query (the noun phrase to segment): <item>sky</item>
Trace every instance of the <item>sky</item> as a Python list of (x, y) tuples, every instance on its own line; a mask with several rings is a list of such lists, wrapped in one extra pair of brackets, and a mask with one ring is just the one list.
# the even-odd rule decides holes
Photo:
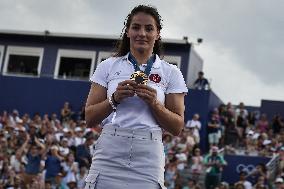
[(251, 106), (260, 106), (262, 99), (284, 101), (284, 0), (213, 0), (150, 0), (146, 1), (136, 0), (24, 0), (0, 0), (0, 30), (44, 31), (83, 34), (113, 35), (119, 36), (123, 27), (124, 20), (133, 7), (139, 4), (148, 4), (156, 7), (163, 19), (163, 27), (161, 34), (163, 39), (181, 39), (185, 36), (189, 37), (189, 41), (195, 43), (198, 38), (203, 38), (203, 43), (193, 46), (204, 61), (203, 70), (206, 76), (211, 82), (211, 88), (224, 103), (231, 102), (236, 105), (242, 102)]

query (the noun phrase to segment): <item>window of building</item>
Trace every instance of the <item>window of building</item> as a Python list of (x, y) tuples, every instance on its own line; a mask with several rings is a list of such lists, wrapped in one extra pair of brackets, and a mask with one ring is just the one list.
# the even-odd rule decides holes
[(100, 51), (98, 55), (97, 64), (97, 65), (106, 59), (112, 56), (114, 54), (112, 52), (102, 51)]
[(4, 53), (4, 46), (0, 45), (0, 71), (1, 71), (3, 59)]
[(88, 80), (91, 75), (94, 68), (94, 62), (96, 54), (96, 52), (90, 51), (74, 50), (70, 50), (60, 49), (58, 52), (54, 76), (56, 78), (62, 79), (81, 80)]
[(3, 71), (4, 75), (8, 75), (27, 76), (34, 76), (39, 77), (42, 63), (43, 52), (43, 48), (22, 47), (16, 46), (8, 46), (5, 61), (4, 67)]
[(177, 66), (179, 69), (181, 65), (181, 57), (179, 56), (171, 56), (165, 55), (163, 58), (165, 61), (171, 64), (173, 64)]

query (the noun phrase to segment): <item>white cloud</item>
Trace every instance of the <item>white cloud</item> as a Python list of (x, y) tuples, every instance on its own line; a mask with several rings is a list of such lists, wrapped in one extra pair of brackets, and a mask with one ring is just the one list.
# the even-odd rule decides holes
[(261, 100), (266, 99), (271, 100), (273, 95), (273, 100), (284, 100), (284, 85), (267, 85), (261, 81), (257, 75), (253, 72), (247, 69), (241, 64), (238, 63), (240, 60), (236, 57), (232, 50), (223, 48), (219, 46), (215, 46), (208, 44), (205, 46), (201, 46), (195, 48), (200, 53), (202, 57), (206, 57), (204, 64), (204, 69), (205, 75), (211, 82), (211, 86), (215, 93), (222, 99), (224, 103), (231, 102), (234, 104), (239, 104), (241, 101), (248, 105), (260, 106)]

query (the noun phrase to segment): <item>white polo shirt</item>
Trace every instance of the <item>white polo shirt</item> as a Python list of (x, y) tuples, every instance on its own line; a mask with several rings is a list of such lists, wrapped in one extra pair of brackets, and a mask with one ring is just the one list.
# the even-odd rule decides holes
[[(153, 115), (148, 105), (141, 99), (137, 96), (133, 96), (125, 99), (121, 101), (117, 108), (116, 113), (111, 113), (102, 123), (102, 127), (110, 124), (116, 127), (128, 128), (137, 129), (142, 129), (159, 130), (161, 129), (158, 124)], [(188, 91), (182, 74), (180, 70), (174, 65), (168, 63), (160, 59), (158, 55), (157, 55), (152, 67), (147, 85), (157, 90), (157, 98), (163, 105), (165, 100), (165, 94), (174, 93), (187, 93)], [(105, 60), (98, 65), (95, 71), (90, 80), (106, 88), (108, 97), (114, 93), (119, 82), (130, 79), (131, 74), (135, 71), (132, 63), (128, 59), (128, 54), (122, 57), (111, 57)], [(143, 64), (144, 65), (140, 65), (140, 70), (144, 71), (147, 65)]]

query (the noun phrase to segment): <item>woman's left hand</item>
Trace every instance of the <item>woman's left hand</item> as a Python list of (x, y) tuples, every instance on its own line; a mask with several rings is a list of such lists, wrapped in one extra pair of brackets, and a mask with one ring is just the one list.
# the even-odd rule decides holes
[(135, 91), (138, 97), (139, 97), (143, 100), (149, 105), (152, 107), (156, 105), (157, 103), (157, 91), (154, 89), (148, 86), (143, 84), (139, 84), (135, 89)]

